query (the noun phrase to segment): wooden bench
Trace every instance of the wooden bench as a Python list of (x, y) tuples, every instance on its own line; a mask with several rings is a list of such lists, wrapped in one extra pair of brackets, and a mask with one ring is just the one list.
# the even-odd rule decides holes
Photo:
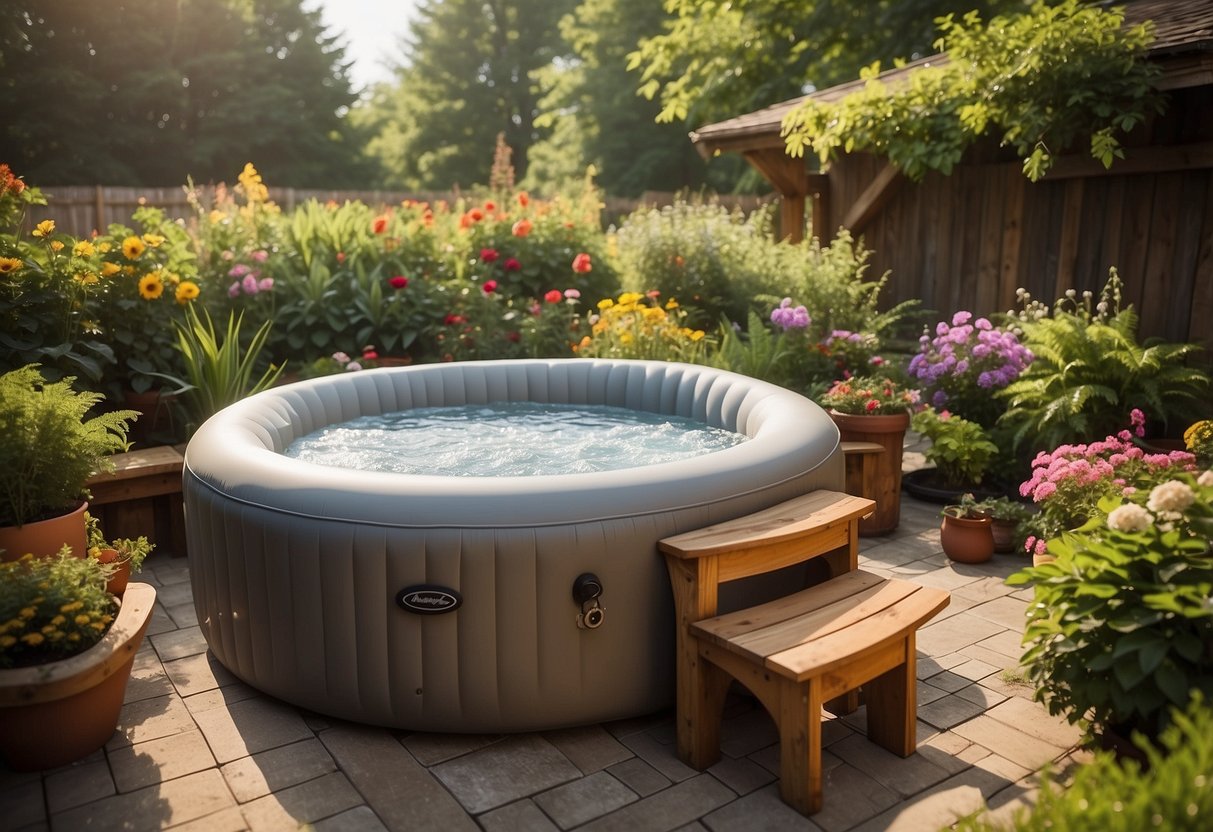
[[(902, 581), (885, 579), (856, 569), (858, 520), (873, 510), (872, 500), (821, 490), (752, 515), (659, 541), (672, 578), (677, 616), (677, 740), (680, 759), (700, 770), (719, 760), (720, 727), (725, 694), (733, 678), (742, 683), (758, 698), (777, 724), (781, 743), (781, 797), (805, 815), (821, 809), (821, 710), (827, 701), (866, 686), (869, 738), (903, 757), (914, 752), (916, 720), (915, 631), (948, 603), (948, 593)], [(768, 571), (829, 553), (842, 545), (851, 568), (822, 584), (758, 606), (717, 616), (718, 583)]]
[(158, 547), (158, 551), (169, 551), (176, 555), (186, 555), (182, 493), (183, 446), (161, 446), (111, 455), (115, 471), (93, 475), (86, 484), (90, 492), (89, 511), (100, 520), (103, 532), (108, 539), (145, 536)]

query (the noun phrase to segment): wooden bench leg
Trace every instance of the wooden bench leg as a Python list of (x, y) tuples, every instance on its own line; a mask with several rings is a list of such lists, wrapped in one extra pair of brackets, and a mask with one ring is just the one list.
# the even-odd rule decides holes
[(811, 679), (803, 683), (787, 682), (781, 688), (781, 710), (778, 727), (781, 747), (780, 758), (780, 794), (784, 801), (803, 814), (814, 814), (822, 808), (821, 728), (822, 689), (820, 679)]
[(720, 739), (725, 699), (732, 680), (729, 674), (700, 657), (686, 675), (687, 690), (682, 690), (684, 677), (679, 676), (678, 741), (679, 758), (696, 770), (703, 770), (716, 763), (721, 758)]
[(905, 641), (906, 661), (877, 677), (865, 685), (867, 716), (868, 738), (891, 752), (906, 758), (915, 752), (917, 719), (916, 704), (916, 658), (914, 633), (910, 632)]

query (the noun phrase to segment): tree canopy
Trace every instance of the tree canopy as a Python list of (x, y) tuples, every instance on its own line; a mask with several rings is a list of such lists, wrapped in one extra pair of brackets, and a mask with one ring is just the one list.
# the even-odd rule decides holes
[(323, 30), (318, 11), (303, 11), (300, 0), (145, 0), (141, 2), (83, 3), (67, 0), (16, 0), (0, 9), (0, 108), (7, 114), (0, 136), (0, 156), (30, 180), (44, 185), (94, 183), (133, 185), (177, 185), (190, 176), (200, 180), (229, 178), (251, 159), (277, 184), (333, 187), (367, 180), (367, 169), (359, 161), (361, 146), (342, 117), (353, 100), (342, 44)]

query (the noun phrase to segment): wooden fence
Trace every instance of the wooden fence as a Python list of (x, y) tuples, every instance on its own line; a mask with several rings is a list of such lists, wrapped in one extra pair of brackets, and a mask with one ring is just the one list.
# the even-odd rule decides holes
[[(193, 215), (184, 187), (131, 187), (98, 185), (41, 188), (48, 201), (48, 206), (37, 206), (27, 215), (26, 226), (31, 227), (42, 219), (53, 218), (59, 231), (80, 237), (90, 235), (93, 231), (104, 232), (110, 223), (129, 223), (133, 212), (140, 206), (150, 205), (162, 208), (172, 218), (187, 218)], [(377, 190), (310, 190), (270, 186), (269, 197), (286, 212), (312, 199), (322, 202), (360, 201), (375, 207), (396, 205), (407, 199), (435, 203), (442, 199), (452, 203), (464, 195), (458, 192), (416, 192)], [(646, 192), (638, 199), (606, 197), (602, 211), (603, 224), (619, 223), (620, 219), (640, 207), (659, 207), (672, 204), (680, 195), (668, 192)], [(712, 195), (708, 198), (730, 208), (749, 212), (774, 199), (768, 196)], [(199, 186), (198, 191), (204, 205), (209, 204), (214, 192), (213, 186)]]

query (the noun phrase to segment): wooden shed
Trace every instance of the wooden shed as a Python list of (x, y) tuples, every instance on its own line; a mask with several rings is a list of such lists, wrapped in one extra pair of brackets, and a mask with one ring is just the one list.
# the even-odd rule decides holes
[[(1126, 23), (1154, 20), (1155, 38), (1149, 56), (1161, 69), (1156, 85), (1167, 95), (1166, 111), (1124, 137), (1125, 156), (1107, 169), (1087, 155), (1060, 156), (1046, 177), (1034, 184), (1021, 173), (1021, 160), (992, 142), (972, 147), (950, 175), (932, 174), (912, 183), (884, 159), (868, 154), (847, 154), (819, 172), (785, 154), (780, 131), (782, 117), (804, 99), (799, 98), (698, 129), (690, 137), (705, 158), (720, 152), (740, 152), (781, 194), (781, 234), (796, 241), (804, 235), (807, 199), (811, 234), (827, 240), (842, 226), (861, 236), (872, 253), (872, 273), (892, 272), (886, 303), (919, 297), (925, 306), (945, 314), (961, 308), (984, 314), (1013, 308), (1018, 286), (1049, 303), (1069, 289), (1099, 291), (1114, 265), (1126, 283), (1128, 299), (1141, 314), (1141, 334), (1202, 343), (1213, 361), (1213, 0), (1138, 0), (1125, 4)], [(835, 100), (862, 84), (859, 80), (811, 94), (816, 99)], [(883, 74), (887, 79), (939, 58), (935, 56)]]

